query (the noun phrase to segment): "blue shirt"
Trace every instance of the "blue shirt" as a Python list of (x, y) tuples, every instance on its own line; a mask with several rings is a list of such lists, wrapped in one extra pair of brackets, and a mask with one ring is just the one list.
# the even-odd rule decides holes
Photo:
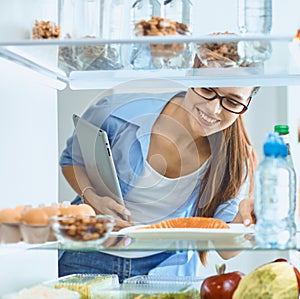
[[(142, 173), (144, 169), (150, 142), (151, 131), (154, 123), (167, 103), (175, 96), (185, 96), (185, 92), (163, 93), (159, 94), (147, 93), (114, 94), (105, 96), (91, 106), (83, 113), (82, 117), (92, 123), (106, 131), (108, 135), (122, 193), (126, 201), (126, 195), (134, 185), (135, 181)], [(226, 222), (231, 222), (238, 210), (240, 200), (246, 197), (247, 187), (246, 183), (241, 189), (239, 196), (224, 203), (217, 208), (214, 217), (222, 220)], [(67, 141), (67, 145), (62, 153), (59, 166), (63, 167), (69, 165), (84, 165), (80, 152), (74, 150), (74, 144), (76, 144), (76, 137), (74, 133)], [(198, 184), (198, 188), (191, 194), (184, 207), (180, 208), (181, 217), (186, 217), (192, 215), (193, 209), (193, 205), (197, 198), (201, 184)], [(76, 202), (81, 199), (78, 196)]]

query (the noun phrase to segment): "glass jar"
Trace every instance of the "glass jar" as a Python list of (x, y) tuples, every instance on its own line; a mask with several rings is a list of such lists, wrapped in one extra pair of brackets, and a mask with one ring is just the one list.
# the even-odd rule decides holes
[(34, 6), (31, 12), (32, 19), (30, 37), (33, 39), (56, 39), (60, 38), (60, 28), (57, 21), (57, 7), (56, 3), (50, 0), (41, 0), (38, 4)]
[(150, 20), (152, 17), (157, 16), (161, 16), (162, 14), (163, 4), (163, 0), (134, 0), (132, 6), (131, 14), (133, 27), (134, 29), (134, 25), (142, 20)]
[(192, 1), (190, 0), (165, 0), (164, 3), (163, 10), (164, 8), (164, 16), (169, 19), (173, 21), (184, 24), (188, 26), (188, 30), (191, 34), (192, 30), (191, 16), (192, 10)]
[[(130, 38), (130, 31), (131, 33), (130, 24), (130, 2), (127, 0), (108, 0), (105, 2), (104, 23), (104, 38), (107, 38), (111, 40), (122, 39), (126, 39)], [(108, 48), (112, 57), (115, 56), (119, 60), (119, 64), (125, 67), (128, 65), (129, 58), (130, 54), (130, 44), (123, 44), (117, 43), (115, 44), (109, 44)]]
[(109, 15), (108, 16), (109, 20), (105, 21), (108, 23), (108, 37), (111, 39), (127, 38), (130, 37), (130, 4), (128, 0), (107, 0), (107, 8), (105, 13)]
[[(240, 33), (245, 35), (250, 34), (270, 34), (272, 27), (272, 0), (238, 0), (238, 25)], [(268, 41), (255, 40), (253, 41), (244, 41), (239, 43), (239, 54), (243, 60), (249, 63), (259, 63), (264, 61), (270, 58), (272, 53), (272, 44)]]
[[(59, 39), (61, 31), (58, 23), (57, 6), (57, 2), (50, 0), (41, 0), (34, 4), (36, 5), (31, 5), (30, 16), (29, 16), (30, 23), (25, 23), (30, 25), (29, 38), (36, 40), (40, 40)], [(42, 63), (42, 64), (52, 68), (57, 68), (58, 46), (54, 44), (50, 45), (46, 45), (42, 47), (22, 47), (22, 51), (24, 56), (29, 55), (30, 57), (34, 57)], [(23, 25), (13, 22), (13, 26), (20, 29), (18, 32), (27, 32), (27, 30), (25, 31)], [(18, 21), (23, 22), (27, 20), (27, 16), (22, 18), (18, 19)], [(7, 30), (7, 32), (12, 32), (11, 30)], [(21, 35), (20, 38), (24, 38)], [(26, 3), (28, 7), (28, 3), (26, 2)]]
[(100, 18), (100, 13), (103, 8), (104, 4), (104, 0), (59, 0), (59, 22), (61, 29), (61, 38), (71, 38), (76, 39), (88, 37), (102, 37), (102, 33), (101, 30), (103, 19)]
[[(108, 28), (106, 15), (109, 8), (108, 5), (111, 1), (101, 0), (60, 0), (59, 2), (61, 34), (62, 38), (82, 39), (103, 38), (108, 38)], [(120, 57), (120, 51), (114, 45), (106, 44), (96, 44), (90, 45), (87, 39), (86, 45), (62, 46), (59, 50), (59, 65), (68, 75), (71, 71), (86, 70), (109, 70), (122, 68)]]
[[(190, 21), (191, 1), (185, 0), (135, 0), (132, 6), (132, 33), (133, 37), (146, 36), (159, 36), (190, 35)], [(189, 68), (192, 64), (192, 53), (190, 43), (151, 44), (137, 44), (133, 45), (131, 56), (131, 66), (135, 69), (172, 68), (172, 69), (183, 68)]]

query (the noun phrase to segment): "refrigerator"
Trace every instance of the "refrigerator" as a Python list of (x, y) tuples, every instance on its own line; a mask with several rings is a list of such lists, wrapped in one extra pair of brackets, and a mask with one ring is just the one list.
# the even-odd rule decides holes
[[(75, 194), (61, 174), (59, 166), (59, 157), (67, 139), (73, 132), (72, 113), (80, 114), (103, 88), (94, 85), (82, 88), (78, 87), (72, 89), (68, 83), (60, 80), (53, 80), (43, 73), (4, 57), (0, 56), (0, 87), (1, 111), (0, 130), (2, 138), (0, 150), (1, 163), (0, 172), (1, 181), (0, 188), (1, 192), (0, 209), (23, 204), (37, 205), (74, 199)], [(299, 144), (297, 129), (300, 121), (300, 106), (298, 97), (300, 89), (296, 84), (273, 84), (263, 86), (259, 94), (251, 104), (251, 108), (245, 116), (246, 125), (260, 159), (262, 159), (262, 146), (266, 133), (273, 131), (274, 124), (289, 123), (291, 131), (291, 145), (297, 173), (300, 169)], [(26, 249), (26, 245), (17, 249), (12, 246), (0, 246), (0, 295), (19, 290), (57, 277), (57, 250)], [(43, 18), (58, 22), (58, 1), (50, 0), (1, 0), (0, 5), (0, 46), (5, 47), (30, 38), (31, 29), (36, 19)], [(209, 32), (237, 31), (237, 0), (194, 1), (193, 6), (194, 23), (193, 34), (200, 36)], [(295, 34), (299, 25), (299, 0), (273, 0), (273, 23), (272, 34), (282, 36)], [(228, 271), (237, 269), (247, 273), (257, 266), (277, 256), (278, 252), (243, 252), (235, 258), (226, 262)], [(214, 252), (209, 252), (210, 264), (202, 269), (204, 275), (215, 274), (214, 266), (223, 262)], [(285, 63), (286, 57), (282, 57), (280, 53), (274, 53), (278, 59), (278, 64)], [(280, 252), (280, 256), (289, 254)]]

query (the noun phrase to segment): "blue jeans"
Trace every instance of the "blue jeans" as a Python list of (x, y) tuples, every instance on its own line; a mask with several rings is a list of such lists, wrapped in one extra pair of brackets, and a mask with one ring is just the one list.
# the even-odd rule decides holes
[(59, 277), (71, 274), (82, 274), (86, 273), (93, 274), (114, 274), (118, 275), (120, 283), (122, 283), (124, 279), (138, 275), (147, 275), (149, 271), (157, 266), (169, 257), (175, 253), (173, 252), (164, 252), (141, 258), (125, 258), (107, 254), (102, 252), (92, 252), (66, 251), (59, 257)]

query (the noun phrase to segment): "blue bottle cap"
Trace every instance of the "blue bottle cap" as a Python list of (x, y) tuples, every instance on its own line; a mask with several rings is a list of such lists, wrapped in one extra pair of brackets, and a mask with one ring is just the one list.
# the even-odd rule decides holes
[(265, 156), (282, 157), (286, 157), (288, 153), (288, 149), (282, 137), (277, 134), (279, 133), (269, 133), (263, 147), (264, 153)]

